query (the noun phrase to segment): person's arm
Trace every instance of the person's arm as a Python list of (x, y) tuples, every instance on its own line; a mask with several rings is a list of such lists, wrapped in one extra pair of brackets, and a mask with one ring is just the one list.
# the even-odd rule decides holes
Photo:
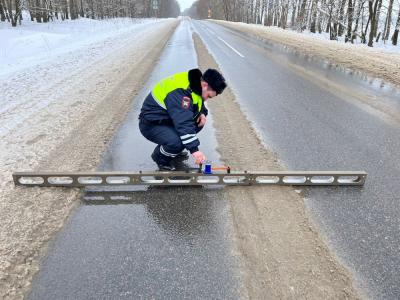
[(208, 110), (205, 105), (205, 104), (204, 102), (202, 108), (201, 113), (204, 114), (206, 117), (208, 114)]
[(193, 120), (194, 115), (192, 110), (193, 106), (192, 99), (184, 94), (182, 90), (175, 90), (167, 95), (165, 102), (168, 114), (169, 114), (185, 148), (192, 154), (199, 151), (200, 142), (197, 136), (196, 131), (196, 125), (195, 120)]

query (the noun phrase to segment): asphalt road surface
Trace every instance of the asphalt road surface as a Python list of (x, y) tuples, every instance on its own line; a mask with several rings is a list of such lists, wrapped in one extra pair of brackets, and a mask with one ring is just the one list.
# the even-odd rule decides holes
[[(400, 108), (400, 91), (388, 86), (382, 86), (381, 82), (330, 65), (325, 62), (310, 59), (273, 44), (269, 44), (209, 22), (194, 22), (193, 26), (218, 62), (229, 83), (234, 89), (241, 106), (266, 144), (274, 150), (289, 170), (365, 170), (369, 173), (366, 185), (363, 189), (325, 187), (308, 189), (307, 204), (315, 220), (320, 226), (338, 255), (356, 276), (362, 289), (371, 297), (378, 299), (400, 299), (400, 186), (399, 182), (400, 172), (400, 120), (392, 117)], [(361, 96), (371, 99), (375, 99), (391, 109), (391, 115), (373, 108), (360, 100)], [(336, 84), (340, 85), (345, 91), (335, 89)]]
[[(284, 165), (290, 170), (366, 170), (369, 174), (366, 185), (362, 188), (326, 187), (307, 189), (307, 206), (331, 247), (355, 276), (358, 284), (371, 298), (390, 299), (400, 298), (400, 216), (399, 191), (400, 160), (398, 154), (400, 143), (400, 121), (387, 112), (378, 110), (362, 101), (362, 96), (380, 101), (393, 112), (399, 111), (399, 91), (373, 80), (298, 54), (277, 45), (269, 44), (209, 22), (184, 21), (178, 28), (161, 58), (152, 76), (135, 103), (127, 119), (121, 127), (99, 169), (106, 170), (155, 169), (149, 157), (153, 146), (142, 138), (137, 129), (137, 115), (142, 101), (153, 83), (171, 73), (197, 66), (191, 35), (192, 30), (198, 33), (219, 64), (243, 110), (266, 144), (277, 153)], [(186, 297), (197, 298), (237, 298), (241, 280), (236, 271), (239, 261), (233, 256), (230, 241), (229, 215), (220, 190), (174, 188), (165, 193), (164, 189), (146, 189), (108, 201), (96, 201), (93, 192), (86, 195), (93, 197), (78, 209), (55, 241), (30, 294), (29, 299), (84, 298)], [(212, 127), (209, 123), (201, 139), (213, 161), (218, 161)]]

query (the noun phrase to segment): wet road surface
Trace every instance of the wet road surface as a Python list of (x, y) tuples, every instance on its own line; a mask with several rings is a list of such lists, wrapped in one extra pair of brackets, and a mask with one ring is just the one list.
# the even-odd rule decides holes
[[(369, 78), (362, 74), (335, 67), (317, 59), (306, 57), (277, 45), (266, 43), (210, 22), (197, 21), (192, 24), (216, 59), (237, 97), (242, 109), (251, 121), (265, 143), (277, 153), (282, 163), (292, 170), (365, 170), (369, 173), (365, 188), (328, 188), (324, 187), (308, 189), (306, 202), (311, 214), (326, 236), (330, 245), (355, 275), (359, 285), (370, 297), (378, 299), (400, 299), (400, 186), (399, 182), (400, 170), (400, 120), (395, 118), (400, 109), (400, 91), (377, 80)], [(363, 102), (366, 98), (375, 100), (372, 106)], [(375, 104), (389, 109), (385, 111), (377, 110)], [(339, 84), (341, 89), (335, 89)]]
[[(33, 286), (29, 299), (131, 299), (144, 298), (158, 299), (162, 298), (177, 299), (185, 298), (198, 299), (231, 299), (238, 298), (239, 280), (236, 270), (237, 260), (232, 254), (232, 248), (230, 242), (230, 219), (226, 201), (223, 197), (221, 189), (165, 187), (131, 187), (129, 193), (117, 188), (105, 194), (95, 189), (88, 190), (84, 197), (84, 203), (72, 216), (54, 243)], [(146, 85), (138, 96), (127, 118), (121, 126), (105, 156), (99, 170), (118, 170), (122, 171), (143, 170), (156, 170), (156, 165), (150, 160), (150, 155), (155, 145), (145, 140), (139, 132), (137, 119), (143, 99), (158, 80), (173, 73), (187, 70), (197, 66), (197, 60), (191, 35), (190, 23), (184, 21), (176, 30)], [(212, 126), (212, 116), (210, 115), (207, 126), (200, 134), (201, 148), (213, 162), (218, 161), (219, 156), (215, 150), (216, 142)]]

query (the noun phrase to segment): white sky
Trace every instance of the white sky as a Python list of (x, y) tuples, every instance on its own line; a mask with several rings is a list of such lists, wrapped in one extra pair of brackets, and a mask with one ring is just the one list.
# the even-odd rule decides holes
[(193, 3), (194, 2), (196, 1), (194, 0), (178, 0), (179, 6), (180, 4), (181, 11), (184, 11), (185, 9), (190, 7)]

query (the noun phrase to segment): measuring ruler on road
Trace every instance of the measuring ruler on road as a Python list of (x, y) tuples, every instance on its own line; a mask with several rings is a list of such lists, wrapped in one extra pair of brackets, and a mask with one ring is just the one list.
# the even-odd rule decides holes
[(13, 179), (16, 186), (63, 187), (78, 187), (112, 185), (114, 186), (121, 185), (150, 185), (173, 186), (226, 185), (282, 185), (305, 186), (360, 186), (364, 185), (367, 175), (365, 171), (297, 171), (253, 172), (246, 171), (240, 172), (226, 172), (206, 174), (194, 171), (144, 172), (140, 171), (138, 172), (17, 172), (13, 173)]

